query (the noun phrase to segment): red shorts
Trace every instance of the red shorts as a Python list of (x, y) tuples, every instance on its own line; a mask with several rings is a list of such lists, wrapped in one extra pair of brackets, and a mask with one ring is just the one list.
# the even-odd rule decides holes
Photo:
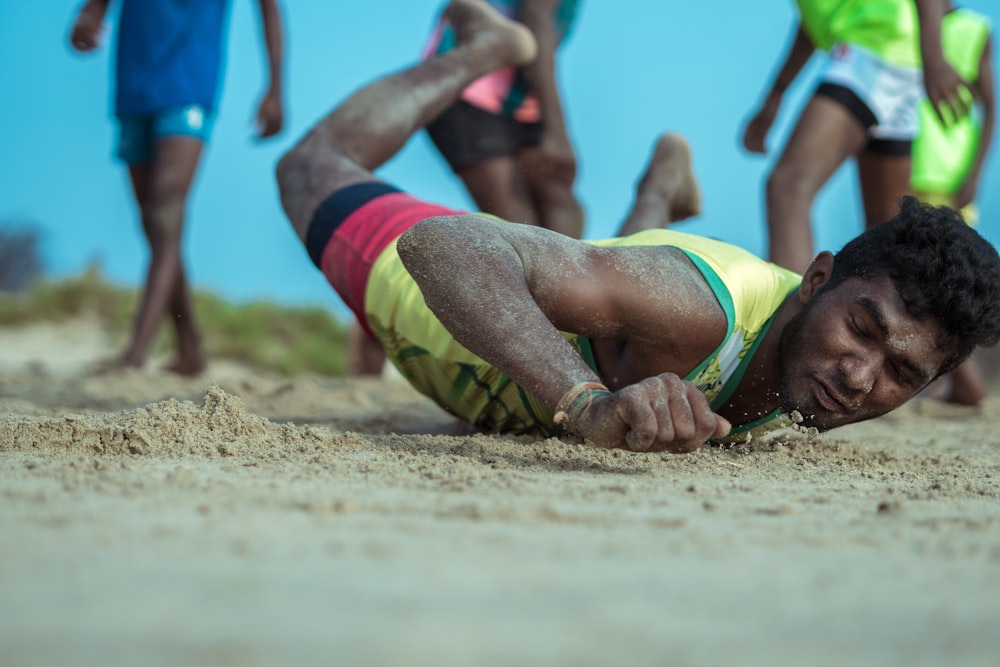
[(372, 336), (365, 314), (365, 293), (372, 266), (383, 251), (413, 225), (429, 217), (461, 214), (463, 211), (424, 202), (383, 182), (370, 182), (349, 186), (333, 193), (316, 209), (307, 234), (306, 244), (311, 256), (330, 284), (353, 312), (364, 329)]

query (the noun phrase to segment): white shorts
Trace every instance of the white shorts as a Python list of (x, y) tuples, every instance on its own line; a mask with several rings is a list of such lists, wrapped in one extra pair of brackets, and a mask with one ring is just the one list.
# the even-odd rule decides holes
[(843, 87), (854, 94), (866, 108), (857, 109), (843, 99), (839, 99), (864, 125), (873, 139), (911, 141), (917, 132), (918, 124), (918, 105), (924, 94), (921, 68), (890, 64), (871, 51), (854, 45), (838, 44), (831, 49), (825, 70), (821, 76), (821, 82)]

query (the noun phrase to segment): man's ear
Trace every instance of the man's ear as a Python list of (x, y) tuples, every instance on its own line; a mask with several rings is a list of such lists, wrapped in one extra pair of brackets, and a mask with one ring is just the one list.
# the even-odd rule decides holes
[(816, 293), (831, 277), (834, 263), (834, 258), (832, 253), (828, 251), (822, 251), (816, 257), (805, 271), (801, 284), (798, 291), (799, 301), (804, 304), (809, 301)]

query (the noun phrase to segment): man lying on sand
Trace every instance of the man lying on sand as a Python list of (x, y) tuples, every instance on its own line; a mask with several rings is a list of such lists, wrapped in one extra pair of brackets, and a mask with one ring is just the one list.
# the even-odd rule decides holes
[[(537, 49), (529, 30), (500, 16), (479, 0), (454, 0), (447, 11), (460, 41), (456, 49), (363, 87), (325, 117), (279, 162), (277, 174), (284, 209), (317, 266), (413, 386), (455, 414), (484, 429), (547, 436), (569, 431), (598, 446), (687, 453), (705, 443), (798, 422), (822, 430), (879, 416), (905, 403), (935, 378), (960, 364), (977, 345), (992, 345), (1000, 339), (1000, 259), (992, 246), (948, 209), (927, 207), (906, 198), (897, 217), (860, 235), (835, 255), (822, 251), (801, 277), (721, 242), (661, 229), (596, 243), (579, 241), (539, 228), (425, 203), (376, 178), (371, 172), (395, 154), (411, 135), (451, 104), (471, 81), (496, 68), (527, 63)], [(663, 211), (691, 182), (684, 163), (676, 160), (639, 198), (660, 197)]]

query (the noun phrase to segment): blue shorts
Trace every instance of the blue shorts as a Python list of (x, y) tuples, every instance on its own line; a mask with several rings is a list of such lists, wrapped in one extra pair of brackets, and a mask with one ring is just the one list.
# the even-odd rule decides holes
[(190, 136), (203, 142), (207, 141), (214, 119), (214, 113), (205, 107), (197, 104), (190, 104), (170, 108), (147, 114), (123, 116), (119, 118), (120, 130), (119, 141), (116, 153), (119, 158), (129, 164), (140, 164), (151, 160), (155, 143), (162, 138), (173, 136)]

